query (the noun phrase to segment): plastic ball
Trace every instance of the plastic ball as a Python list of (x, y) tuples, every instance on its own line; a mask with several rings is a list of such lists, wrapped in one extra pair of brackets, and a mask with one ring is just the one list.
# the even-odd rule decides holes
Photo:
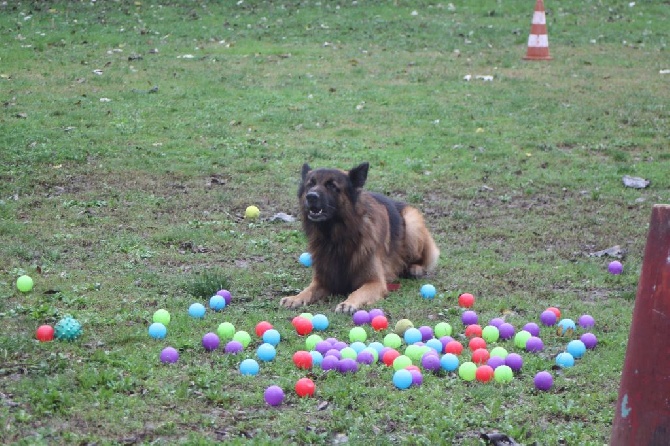
[(557, 317), (555, 313), (550, 310), (546, 310), (541, 313), (540, 318), (541, 323), (546, 326), (554, 326), (557, 321)]
[(475, 299), (475, 298), (472, 294), (468, 293), (462, 293), (458, 298), (458, 305), (464, 308), (470, 308), (474, 305)]
[(322, 370), (326, 371), (331, 370), (336, 370), (338, 366), (339, 360), (340, 359), (334, 356), (324, 356), (321, 365)]
[(264, 393), (264, 399), (267, 404), (274, 407), (279, 406), (283, 402), (284, 396), (284, 392), (279, 386), (273, 385), (267, 388)]
[(407, 367), (408, 366), (412, 365), (412, 361), (408, 356), (404, 355), (400, 355), (394, 359), (393, 364), (392, 364), (394, 369), (397, 370), (403, 369)]
[(296, 351), (293, 356), (293, 361), (296, 367), (300, 369), (311, 369), (313, 365), (313, 359), (310, 353), (306, 351)]
[(523, 330), (519, 332), (514, 336), (514, 343), (516, 347), (520, 348), (525, 349), (527, 341), (532, 337), (531, 333), (528, 332), (524, 330)]
[(241, 330), (236, 332), (233, 336), (233, 340), (240, 342), (243, 346), (245, 348), (250, 344), (251, 340), (249, 333), (243, 330)]
[(437, 339), (433, 338), (434, 339), (431, 339), (426, 342), (426, 346), (438, 353), (440, 353), (443, 351), (444, 347), (441, 341)]
[(465, 336), (469, 338), (476, 337), (482, 337), (482, 335), (483, 331), (481, 326), (477, 324), (471, 324), (466, 327), (465, 332)]
[(160, 309), (155, 311), (152, 318), (153, 322), (161, 323), (162, 324), (166, 326), (170, 323), (171, 318), (170, 314), (167, 310), (163, 309)]
[(421, 287), (420, 292), (423, 298), (428, 299), (432, 299), (435, 297), (436, 293), (436, 289), (433, 285), (429, 284), (426, 284)]
[(580, 338), (580, 339), (584, 344), (587, 349), (594, 349), (597, 344), (597, 339), (595, 335), (594, 334), (589, 332), (590, 333), (584, 333)]
[(224, 352), (228, 354), (236, 354), (241, 352), (244, 348), (244, 346), (239, 341), (234, 340), (227, 342), (227, 343), (224, 348)]
[(376, 331), (380, 331), (388, 328), (388, 322), (387, 318), (383, 315), (380, 315), (373, 317), (370, 323), (374, 330)]
[(276, 356), (276, 351), (275, 347), (271, 344), (267, 343), (263, 343), (258, 347), (257, 351), (257, 355), (259, 359), (266, 362), (274, 360)]
[(200, 303), (194, 303), (192, 304), (191, 304), (188, 310), (188, 314), (192, 317), (197, 319), (201, 319), (204, 318), (206, 310), (204, 306)]
[(482, 338), (478, 337), (473, 337), (469, 342), (468, 346), (471, 351), (474, 351), (480, 349), (486, 349), (487, 347), (486, 341)]
[(148, 333), (153, 339), (161, 339), (165, 338), (167, 334), (167, 330), (164, 324), (156, 322), (154, 322), (149, 326)]
[(350, 342), (365, 342), (367, 339), (367, 333), (363, 327), (354, 327), (349, 331), (349, 336)]
[(322, 337), (316, 334), (312, 334), (305, 339), (305, 346), (307, 350), (313, 350), (317, 347), (316, 346), (318, 343), (323, 341)]
[(175, 348), (171, 347), (166, 347), (161, 351), (160, 355), (160, 359), (162, 363), (166, 363), (168, 364), (177, 362), (179, 358), (179, 354), (177, 350)]
[(303, 266), (307, 267), (311, 267), (312, 265), (312, 258), (311, 254), (307, 252), (303, 252), (299, 257), (299, 261)]
[(422, 335), (419, 329), (415, 328), (411, 328), (407, 329), (404, 334), (404, 339), (407, 344), (414, 344), (414, 343), (422, 341)]
[(53, 327), (49, 325), (42, 325), (37, 328), (36, 333), (36, 339), (42, 342), (48, 342), (53, 340), (55, 331)]
[(561, 310), (556, 307), (551, 307), (547, 308), (548, 311), (552, 311), (556, 316), (557, 319), (560, 319), (561, 315)]
[(258, 374), (260, 368), (258, 362), (253, 359), (246, 359), (239, 364), (239, 369), (242, 375), (249, 376), (254, 376)]
[(348, 346), (351, 348), (357, 353), (360, 353), (364, 348), (365, 350), (366, 346), (364, 342), (358, 341), (354, 341)]
[(490, 357), (490, 353), (485, 349), (481, 348), (474, 351), (473, 350), (471, 361), (479, 365), (487, 363)]
[(308, 312), (302, 312), (298, 317), (304, 318), (310, 321), (311, 322), (313, 318), (314, 317), (312, 313)]
[(260, 212), (259, 208), (253, 205), (246, 207), (244, 217), (247, 219), (255, 219), (259, 217), (260, 213)]
[(400, 356), (400, 354), (397, 350), (393, 349), (390, 349), (384, 353), (382, 357), (382, 360), (386, 366), (390, 367), (394, 365), (393, 364), (396, 358)]
[(545, 371), (541, 371), (536, 374), (534, 378), (534, 382), (535, 386), (538, 390), (545, 391), (549, 390), (553, 384), (553, 377), (549, 372)]
[(375, 362), (375, 358), (372, 352), (368, 350), (362, 350), (362, 351), (358, 353), (356, 358), (356, 362), (369, 365)]
[(255, 332), (257, 336), (262, 338), (263, 334), (268, 330), (272, 329), (273, 328), (272, 324), (267, 321), (262, 321), (255, 325)]
[(578, 323), (580, 327), (585, 328), (590, 328), (594, 326), (595, 326), (595, 320), (591, 315), (585, 314), (578, 319)]
[(505, 359), (505, 365), (509, 366), (513, 371), (518, 371), (522, 368), (523, 364), (523, 358), (519, 355), (515, 353), (509, 353)]
[(326, 340), (322, 340), (322, 341), (317, 342), (315, 346), (314, 347), (315, 350), (324, 355), (326, 354), (326, 352), (332, 348), (332, 344)]
[(295, 321), (294, 326), (296, 331), (298, 335), (304, 336), (308, 334), (313, 330), (313, 326), (311, 321), (306, 318), (302, 317), (298, 317)]
[(490, 356), (493, 357), (500, 357), (504, 359), (508, 356), (508, 352), (505, 348), (498, 346), (493, 348), (490, 352)]
[(383, 310), (378, 308), (374, 308), (369, 311), (369, 315), (371, 320), (378, 316), (385, 316), (385, 314)]
[(506, 340), (510, 339), (514, 336), (515, 332), (514, 326), (512, 324), (505, 322), (498, 327), (500, 338), (501, 339)]
[(392, 380), (395, 387), (401, 390), (407, 389), (412, 385), (413, 381), (412, 375), (410, 371), (403, 369), (395, 371)]
[(324, 357), (330, 356), (334, 356), (335, 357), (339, 360), (342, 357), (340, 351), (333, 348), (329, 349), (324, 355)]
[(402, 341), (399, 335), (395, 333), (388, 333), (383, 339), (383, 345), (395, 349), (400, 347), (402, 343)]
[(477, 365), (472, 362), (465, 362), (460, 365), (458, 369), (458, 373), (460, 378), (466, 381), (471, 381), (475, 380), (477, 368)]
[(232, 298), (231, 292), (225, 289), (222, 289), (216, 292), (217, 295), (224, 297), (226, 304), (226, 305), (230, 305)]
[(504, 358), (497, 356), (490, 356), (490, 357), (486, 363), (488, 365), (495, 370), (497, 368), (500, 366), (504, 365), (505, 361)]
[(382, 343), (378, 342), (374, 341), (376, 342), (372, 342), (368, 345), (368, 349), (369, 348), (376, 350), (378, 354), (381, 354), (381, 352), (384, 347), (384, 346)]
[(356, 359), (356, 358), (358, 354), (353, 348), (349, 347), (344, 347), (340, 352), (340, 357), (343, 358)]
[(459, 364), (459, 360), (456, 355), (449, 353), (445, 353), (440, 359), (440, 364), (443, 369), (448, 372), (453, 372), (458, 368)]
[(55, 332), (55, 338), (61, 340), (65, 340), (70, 341), (74, 340), (78, 338), (82, 335), (83, 331), (82, 327), (80, 322), (70, 316), (66, 316), (58, 322), (54, 328)]
[(477, 313), (471, 310), (467, 310), (462, 313), (461, 318), (462, 323), (466, 326), (479, 323), (478, 322), (478, 317)]
[(490, 320), (488, 325), (498, 328), (503, 324), (505, 323), (504, 319), (497, 317)]
[(573, 320), (569, 319), (563, 319), (559, 321), (556, 331), (559, 336), (570, 336), (576, 330), (576, 326)]
[(352, 316), (353, 323), (358, 326), (362, 325), (369, 324), (371, 319), (369, 313), (365, 310), (357, 310)]
[(314, 315), (311, 321), (314, 330), (321, 331), (325, 331), (329, 326), (329, 321), (327, 317), (325, 315), (321, 314), (317, 314), (315, 315)]
[(441, 358), (435, 354), (427, 353), (422, 356), (421, 361), (421, 365), (424, 369), (429, 371), (436, 372), (441, 369)]
[(522, 330), (524, 330), (528, 332), (533, 336), (534, 336), (538, 337), (540, 333), (540, 328), (537, 324), (533, 322), (529, 322), (523, 326)]
[(569, 342), (566, 349), (568, 353), (569, 353), (576, 359), (582, 358), (586, 351), (586, 347), (584, 343), (580, 340), (574, 340)]
[(346, 343), (342, 341), (336, 341), (332, 344), (333, 346), (333, 348), (340, 351), (345, 348), (348, 347), (347, 343)]
[(215, 295), (210, 297), (209, 304), (211, 309), (215, 311), (220, 311), (224, 309), (226, 305), (225, 298), (219, 295)]
[(543, 350), (544, 348), (544, 344), (541, 338), (535, 336), (531, 336), (526, 342), (526, 346), (525, 347), (528, 352), (539, 352)]
[(217, 333), (221, 340), (232, 340), (234, 335), (236, 331), (234, 325), (229, 322), (223, 322), (218, 325), (217, 329)]
[(614, 275), (618, 275), (622, 273), (623, 271), (623, 266), (621, 262), (615, 260), (609, 263), (608, 268), (609, 273), (613, 274)]
[(33, 284), (33, 280), (30, 276), (26, 275), (21, 275), (23, 276), (18, 277), (16, 281), (16, 286), (18, 290), (24, 293), (30, 292), (33, 288), (34, 282)]
[(452, 333), (452, 327), (449, 323), (445, 322), (440, 322), (435, 325), (434, 330), (434, 335), (439, 338), (440, 338), (444, 336), (450, 336)]
[(262, 335), (263, 342), (268, 343), (274, 346), (278, 345), (281, 339), (281, 336), (279, 332), (275, 329), (269, 329)]
[(354, 359), (350, 358), (341, 358), (338, 363), (338, 371), (343, 374), (350, 373), (354, 373), (358, 371), (358, 363)]
[(484, 383), (489, 382), (493, 378), (494, 374), (494, 369), (487, 365), (480, 365), (476, 370), (475, 374), (477, 381)]
[(323, 360), (323, 356), (320, 352), (316, 351), (311, 351), (309, 352), (312, 357), (312, 361), (313, 367), (316, 366), (321, 366)]
[(422, 354), (422, 349), (419, 345), (413, 344), (407, 346), (404, 353), (407, 356), (414, 362), (414, 361), (419, 362), (423, 353)]
[(414, 327), (412, 322), (410, 320), (406, 319), (402, 319), (398, 320), (395, 326), (395, 333), (400, 336), (403, 336), (407, 329), (412, 328)]
[(455, 355), (459, 355), (461, 354), (463, 350), (463, 345), (458, 341), (454, 340), (449, 342), (448, 342), (444, 349), (445, 353), (450, 353)]
[(494, 378), (496, 382), (501, 383), (507, 383), (513, 381), (513, 371), (508, 365), (502, 365), (494, 369)]
[(305, 377), (306, 378), (301, 378), (297, 381), (295, 386), (295, 390), (299, 397), (313, 396), (315, 392), (315, 386), (314, 382), (310, 379)]
[(419, 370), (418, 370), (413, 369), (409, 370), (412, 376), (412, 386), (420, 386), (423, 382), (423, 376)]
[(491, 325), (487, 325), (489, 326), (484, 327), (482, 331), (481, 336), (486, 342), (490, 343), (495, 342), (499, 339), (500, 335), (499, 330), (497, 327)]
[(218, 348), (220, 341), (219, 337), (214, 333), (209, 333), (205, 334), (202, 339), (202, 344), (206, 351), (212, 351)]
[(574, 366), (575, 362), (575, 360), (571, 353), (565, 352), (561, 352), (563, 353), (558, 354), (555, 359), (556, 365), (562, 368), (568, 368)]

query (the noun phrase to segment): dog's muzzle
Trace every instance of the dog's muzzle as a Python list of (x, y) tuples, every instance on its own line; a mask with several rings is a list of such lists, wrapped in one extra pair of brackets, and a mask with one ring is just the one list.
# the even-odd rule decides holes
[(324, 211), (319, 194), (315, 191), (311, 191), (305, 195), (307, 214), (309, 220), (317, 222), (325, 220), (328, 218)]

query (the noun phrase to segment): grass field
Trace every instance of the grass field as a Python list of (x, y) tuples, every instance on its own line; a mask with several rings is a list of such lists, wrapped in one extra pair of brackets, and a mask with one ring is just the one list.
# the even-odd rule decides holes
[[(609, 437), (652, 204), (670, 202), (670, 105), (667, 1), (546, 1), (551, 62), (523, 62), (534, 2), (481, 0), (476, 2), (330, 1), (151, 2), (143, 1), (3, 2), (0, 7), (0, 355), (0, 439), (3, 444), (321, 444), (484, 444), (481, 433), (503, 432), (522, 444), (604, 445)], [(368, 187), (421, 208), (442, 252), (437, 272), (421, 281), (406, 280), (380, 304), (392, 324), (405, 317), (418, 326), (448, 321), (460, 340), (463, 332), (457, 298), (462, 291), (474, 294), (481, 324), (500, 316), (519, 329), (551, 305), (561, 308), (564, 317), (595, 316), (598, 345), (569, 369), (557, 370), (553, 360), (570, 339), (543, 327), (544, 352), (527, 354), (508, 341), (497, 344), (523, 355), (525, 365), (510, 384), (466, 383), (454, 374), (425, 372), (423, 385), (402, 391), (393, 388), (391, 368), (374, 364), (347, 376), (314, 368), (308, 375), (317, 383), (314, 398), (298, 398), (292, 387), (306, 373), (293, 366), (292, 354), (306, 347), (290, 323), (299, 312), (279, 308), (278, 301), (308, 285), (311, 272), (296, 261), (307, 245), (299, 222), (270, 221), (275, 213), (297, 214), (296, 192), (301, 164), (345, 169), (370, 161)], [(241, 376), (237, 365), (260, 346), (253, 327), (266, 319), (282, 334), (277, 357), (254, 377)], [(201, 337), (224, 321), (252, 334), (252, 344), (239, 356), (203, 351)], [(83, 324), (83, 337), (73, 341), (36, 342), (35, 329), (70, 314)], [(329, 316), (330, 326), (323, 336), (348, 340), (352, 317), (332, 312), (339, 298), (305, 309)], [(232, 305), (199, 321), (187, 316), (190, 303), (205, 303), (221, 287), (232, 291)], [(155, 310), (165, 308), (173, 315), (165, 340), (154, 340), (146, 333)], [(623, 249), (624, 274), (607, 274), (608, 258), (588, 255), (616, 245)], [(271, 384), (282, 386), (287, 397), (277, 409), (264, 404), (263, 390)], [(555, 384), (547, 393), (534, 390), (533, 377), (540, 370), (551, 371)], [(181, 351), (179, 363), (161, 365), (158, 354), (168, 344)], [(624, 174), (651, 180), (645, 190), (623, 187)], [(25, 295), (16, 289), (15, 279), (29, 273), (36, 287)], [(435, 300), (422, 299), (418, 288), (428, 282), (438, 288)], [(244, 219), (244, 209), (252, 203), (261, 209), (260, 220)], [(368, 328), (369, 342), (384, 337)]]

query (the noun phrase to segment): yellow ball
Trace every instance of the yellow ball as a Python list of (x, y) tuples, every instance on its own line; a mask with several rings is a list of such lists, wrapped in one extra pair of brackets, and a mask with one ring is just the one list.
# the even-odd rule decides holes
[(400, 319), (396, 324), (395, 329), (395, 333), (399, 335), (399, 336), (403, 336), (406, 330), (414, 327), (412, 322), (410, 320), (406, 319)]
[(245, 213), (245, 218), (250, 219), (255, 219), (259, 217), (260, 213), (260, 211), (258, 207), (251, 205), (246, 208)]

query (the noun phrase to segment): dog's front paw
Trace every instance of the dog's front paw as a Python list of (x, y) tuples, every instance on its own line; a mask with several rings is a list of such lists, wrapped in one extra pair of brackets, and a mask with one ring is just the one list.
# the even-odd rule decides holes
[(280, 306), (283, 306), (289, 308), (297, 308), (306, 305), (306, 303), (303, 298), (302, 298), (298, 295), (294, 296), (291, 296), (282, 298), (280, 301)]
[(337, 313), (353, 314), (354, 312), (358, 310), (358, 307), (347, 301), (343, 301), (336, 306), (335, 311)]

